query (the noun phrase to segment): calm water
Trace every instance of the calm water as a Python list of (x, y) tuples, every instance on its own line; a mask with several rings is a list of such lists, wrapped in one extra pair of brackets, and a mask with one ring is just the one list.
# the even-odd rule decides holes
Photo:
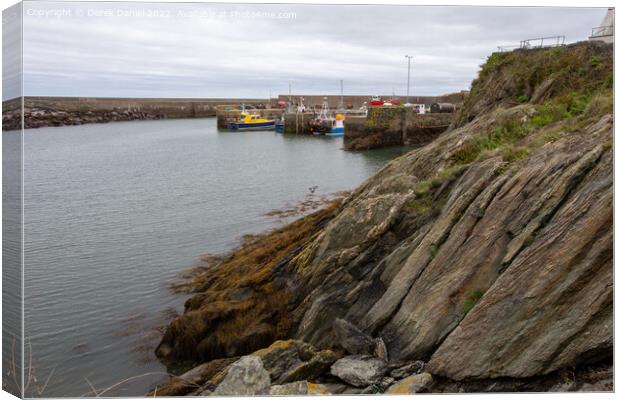
[[(44, 396), (78, 396), (90, 393), (89, 380), (98, 391), (129, 377), (153, 373), (126, 383), (104, 395), (142, 395), (156, 382), (161, 380), (165, 369), (152, 354), (160, 336), (154, 328), (168, 322), (172, 310), (180, 311), (187, 296), (171, 294), (166, 286), (179, 272), (193, 265), (200, 254), (225, 251), (235, 245), (242, 234), (263, 231), (277, 222), (264, 213), (302, 200), (308, 193), (308, 187), (318, 184), (317, 194), (324, 194), (353, 188), (404, 149), (394, 149), (355, 153), (341, 151), (342, 139), (284, 136), (271, 131), (244, 133), (217, 131), (214, 118), (186, 120), (146, 121), (27, 130), (24, 137), (25, 155), (25, 335), (31, 343), (33, 364), (38, 381), (44, 381), (54, 369)], [(6, 141), (17, 133), (4, 133)]]

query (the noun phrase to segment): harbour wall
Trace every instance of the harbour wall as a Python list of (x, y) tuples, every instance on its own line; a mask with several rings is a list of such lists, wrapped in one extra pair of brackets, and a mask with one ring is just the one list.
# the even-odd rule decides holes
[(397, 107), (370, 107), (367, 117), (348, 117), (345, 121), (345, 133), (344, 142), (346, 150), (361, 150), (391, 146), (420, 146), (428, 143), (435, 139), (438, 135), (446, 131), (450, 124), (454, 114), (450, 113), (435, 113), (417, 114), (413, 108)]
[[(24, 97), (24, 128), (35, 128), (49, 126), (78, 125), (90, 123), (103, 123), (116, 121), (142, 120), (176, 118), (192, 118), (215, 117), (217, 107), (223, 105), (236, 106), (243, 103), (259, 108), (269, 107), (269, 99), (166, 99), (144, 98), (105, 98), (83, 97)], [(21, 97), (3, 102), (3, 109), (2, 126), (4, 130), (21, 129)]]

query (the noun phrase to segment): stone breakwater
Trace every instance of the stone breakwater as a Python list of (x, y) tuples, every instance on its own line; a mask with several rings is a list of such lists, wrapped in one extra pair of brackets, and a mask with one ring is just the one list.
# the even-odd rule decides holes
[(45, 97), (25, 97), (23, 111), (20, 98), (3, 102), (3, 130), (13, 130), (21, 128), (21, 122), (22, 110), (24, 117), (24, 129), (52, 126), (79, 125), (93, 123), (102, 123), (118, 121), (147, 120), (173, 118), (192, 118), (215, 117), (218, 104), (234, 106), (243, 103), (257, 107), (266, 107), (269, 101), (260, 99), (129, 99), (97, 98)]
[(417, 114), (413, 108), (397, 107), (371, 107), (365, 117), (350, 116), (345, 121), (345, 150), (364, 150), (389, 146), (420, 146), (429, 143), (439, 135), (447, 130), (455, 114), (449, 113), (437, 113)]
[(193, 296), (185, 303), (185, 312), (170, 323), (155, 353), (167, 364), (192, 363), (197, 367), (170, 384), (194, 381), (184, 394), (394, 393), (482, 391), (535, 391), (613, 390), (613, 46), (586, 42), (554, 49), (538, 49), (492, 54), (472, 85), (472, 91), (446, 131), (430, 143), (390, 162), (342, 201), (247, 242), (224, 257), (208, 259), (191, 278)]

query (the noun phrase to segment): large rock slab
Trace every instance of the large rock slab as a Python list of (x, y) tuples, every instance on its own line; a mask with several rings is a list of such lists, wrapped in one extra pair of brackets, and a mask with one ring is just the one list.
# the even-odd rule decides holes
[[(612, 277), (613, 231), (612, 154), (595, 151), (585, 155), (582, 160), (591, 157), (593, 167), (579, 186), (579, 190), (559, 203), (555, 215), (540, 229), (529, 245), (516, 255), (510, 265), (466, 317), (447, 338), (433, 355), (428, 365), (428, 371), (458, 380), (473, 378), (522, 377), (545, 374), (561, 368), (611, 358), (613, 346), (613, 283)], [(573, 166), (579, 167), (581, 160)]]
[(264, 395), (269, 394), (269, 390), (271, 383), (269, 373), (266, 371), (260, 358), (256, 356), (244, 356), (230, 366), (223, 380), (216, 388), (213, 392), (213, 395), (220, 396), (243, 396)]
[(332, 375), (336, 376), (348, 384), (358, 387), (365, 387), (374, 383), (382, 377), (387, 370), (386, 364), (383, 360), (369, 356), (357, 355), (352, 356), (347, 356), (335, 362), (331, 367), (330, 371)]

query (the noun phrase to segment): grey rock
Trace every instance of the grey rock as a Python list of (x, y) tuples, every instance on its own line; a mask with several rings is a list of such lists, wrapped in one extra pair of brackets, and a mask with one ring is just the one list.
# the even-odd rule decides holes
[(373, 354), (375, 347), (375, 343), (371, 336), (367, 335), (354, 325), (343, 319), (337, 318), (333, 324), (333, 330), (338, 344), (350, 354)]
[(387, 370), (386, 363), (382, 360), (371, 356), (359, 355), (352, 355), (340, 359), (332, 365), (330, 371), (332, 375), (336, 376), (345, 382), (356, 387), (365, 387), (371, 385), (381, 378)]
[(387, 348), (384, 342), (381, 338), (376, 338), (375, 340), (375, 344), (374, 355), (378, 358), (386, 362), (386, 364), (389, 360), (389, 357)]
[(269, 388), (271, 384), (269, 373), (266, 371), (260, 358), (256, 356), (244, 356), (230, 366), (222, 382), (216, 388), (212, 393), (217, 396), (237, 396), (264, 395), (269, 393)]

